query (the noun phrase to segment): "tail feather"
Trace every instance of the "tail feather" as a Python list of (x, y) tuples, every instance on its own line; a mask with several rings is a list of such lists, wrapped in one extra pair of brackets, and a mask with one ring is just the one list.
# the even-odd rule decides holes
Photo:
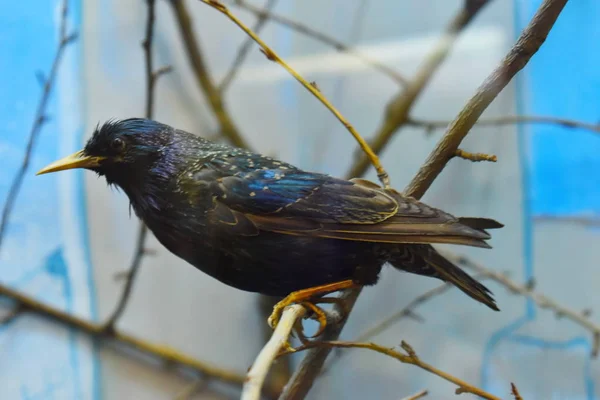
[(414, 246), (405, 246), (402, 252), (397, 252), (390, 262), (395, 268), (409, 272), (437, 278), (451, 283), (470, 297), (484, 304), (495, 311), (499, 311), (491, 291), (485, 286), (474, 279), (460, 268), (448, 260), (440, 254), (430, 245), (424, 245)]
[(487, 229), (498, 229), (504, 227), (503, 224), (495, 220), (487, 218), (469, 217), (461, 217), (457, 219), (459, 223), (468, 227), (476, 230), (483, 233), (488, 234)]

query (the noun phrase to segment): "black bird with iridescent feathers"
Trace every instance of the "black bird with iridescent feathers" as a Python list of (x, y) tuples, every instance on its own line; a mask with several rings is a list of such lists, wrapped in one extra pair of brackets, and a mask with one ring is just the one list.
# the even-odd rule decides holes
[(142, 118), (107, 122), (96, 130), (83, 150), (45, 167), (38, 174), (74, 168), (86, 168), (104, 176), (109, 184), (117, 185), (126, 193), (135, 212), (168, 250), (197, 268), (226, 284), (242, 290), (277, 296), (288, 296), (275, 311), (280, 313), (284, 305), (349, 287), (376, 284), (382, 265), (389, 263), (397, 269), (450, 282), (469, 296), (493, 309), (498, 310), (489, 290), (438, 253), (430, 244), (445, 243), (485, 247), (490, 236), (485, 230), (503, 226), (494, 220), (481, 218), (458, 218), (389, 189), (384, 189), (364, 179), (344, 180), (322, 174), (304, 171), (286, 163), (245, 150), (213, 142), (157, 122)]

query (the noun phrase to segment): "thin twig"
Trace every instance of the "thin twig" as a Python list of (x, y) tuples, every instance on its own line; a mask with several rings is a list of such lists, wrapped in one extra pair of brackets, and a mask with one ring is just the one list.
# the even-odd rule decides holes
[(403, 341), (401, 342), (401, 346), (405, 353), (404, 354), (392, 349), (372, 343), (358, 342), (332, 341), (313, 341), (296, 348), (290, 350), (284, 351), (281, 355), (293, 353), (306, 350), (313, 348), (357, 348), (368, 349), (391, 357), (403, 363), (414, 365), (456, 385), (456, 394), (469, 393), (476, 395), (489, 400), (499, 400), (501, 399), (446, 372), (442, 371), (431, 365), (420, 360), (420, 359), (410, 345)]
[(523, 399), (520, 394), (515, 384), (513, 383), (511, 383), (511, 393), (514, 397), (515, 400), (523, 400)]
[[(559, 125), (568, 128), (578, 128), (588, 130), (596, 133), (600, 133), (600, 125), (574, 120), (548, 116), (534, 116), (525, 115), (521, 116), (504, 116), (477, 119), (476, 126), (498, 126), (514, 124), (546, 124)], [(408, 125), (422, 127), (429, 131), (436, 129), (446, 128), (452, 121), (432, 121), (410, 118), (407, 122)]]
[(62, 58), (68, 45), (74, 42), (77, 37), (76, 33), (67, 34), (68, 0), (64, 0), (62, 4), (59, 32), (59, 41), (57, 49), (55, 53), (50, 72), (45, 80), (41, 73), (36, 76), (43, 84), (42, 93), (36, 111), (25, 152), (19, 169), (15, 175), (9, 190), (6, 201), (3, 206), (2, 217), (0, 224), (0, 247), (1, 247), (13, 208), (17, 197), (20, 191), (24, 178), (29, 166), (31, 156), (36, 143), (43, 126), (47, 120), (46, 112), (47, 104), (51, 95)]
[[(424, 322), (423, 318), (415, 312), (416, 308), (421, 305), (455, 287), (451, 283), (447, 282), (425, 292), (418, 296), (401, 309), (365, 331), (356, 338), (355, 341), (360, 342), (368, 341), (391, 327), (403, 318), (406, 317), (411, 317), (419, 322)], [(323, 370), (323, 375), (330, 370), (333, 365), (346, 353), (338, 352), (332, 356), (328, 365)], [(480, 280), (480, 277), (475, 277), (476, 280)]]
[(288, 342), (292, 329), (298, 320), (300, 320), (306, 313), (304, 306), (297, 304), (285, 309), (279, 322), (269, 341), (265, 344), (249, 371), (246, 378), (242, 391), (241, 400), (259, 400), (261, 397), (261, 390), (265, 379), (273, 363), (281, 349), (289, 345)]
[[(421, 323), (424, 319), (416, 314), (414, 310), (419, 306), (442, 294), (455, 287), (452, 283), (446, 282), (425, 292), (415, 298), (411, 301), (403, 308), (389, 316), (379, 323), (360, 334), (355, 341), (362, 342), (367, 341), (379, 334), (388, 329), (404, 317), (412, 317)], [(473, 278), (478, 281), (484, 280), (488, 276), (478, 275)]]
[[(254, 40), (250, 37), (248, 37), (241, 46), (239, 50), (237, 51), (236, 56), (230, 68), (223, 79), (218, 85), (218, 89), (221, 94), (225, 92), (235, 77), (240, 68), (244, 62), (248, 54), (254, 43)], [(269, 20), (269, 14), (276, 4), (278, 0), (266, 0), (266, 3), (264, 7), (264, 12), (257, 16), (258, 19), (252, 29), (258, 36), (266, 24)]]
[(150, 356), (161, 361), (166, 365), (182, 367), (189, 369), (210, 378), (239, 386), (243, 384), (245, 377), (240, 374), (215, 367), (192, 358), (169, 347), (150, 343), (144, 340), (121, 332), (116, 329), (110, 332), (105, 330), (103, 325), (98, 324), (76, 317), (56, 308), (45, 304), (14, 289), (0, 284), (0, 296), (13, 300), (23, 312), (30, 312), (49, 319), (63, 326), (72, 328), (81, 333), (89, 335), (93, 339), (97, 340), (102, 344), (106, 344), (112, 341), (117, 344)]
[(445, 167), (463, 140), (485, 110), (515, 75), (519, 71), (525, 66), (545, 41), (547, 36), (568, 0), (544, 0), (528, 25), (523, 31), (509, 52), (499, 65), (482, 84), (450, 125), (445, 133), (416, 175), (405, 190), (406, 194), (418, 198), (422, 196)]
[(405, 307), (391, 315), (379, 323), (360, 334), (356, 340), (359, 342), (364, 342), (376, 336), (391, 327), (401, 319), (408, 316), (415, 316), (414, 309), (420, 305), (444, 293), (455, 286), (450, 283), (444, 283), (418, 296), (406, 305)]
[[(395, 133), (408, 122), (410, 112), (416, 101), (450, 53), (457, 39), (466, 26), (471, 22), (482, 8), (487, 4), (490, 0), (479, 1), (479, 7), (470, 7), (471, 1), (466, 0), (462, 8), (451, 21), (436, 45), (425, 59), (414, 78), (408, 84), (405, 89), (399, 92), (387, 105), (384, 120), (372, 137), (370, 141), (374, 151), (378, 154), (385, 148)], [(358, 160), (347, 174), (348, 178), (360, 177), (367, 171), (368, 161), (362, 154)]]
[(170, 0), (169, 2), (172, 6), (179, 29), (182, 41), (185, 47), (188, 59), (197, 84), (204, 95), (218, 122), (220, 129), (220, 134), (224, 136), (232, 145), (244, 148), (249, 148), (249, 145), (240, 133), (229, 113), (226, 108), (224, 101), (218, 89), (213, 81), (205, 61), (193, 26), (193, 22), (183, 0)]
[[(146, 86), (145, 118), (152, 119), (154, 112), (155, 86), (159, 78), (163, 75), (171, 71), (171, 66), (165, 66), (154, 71), (152, 48), (154, 34), (155, 18), (155, 0), (146, 0), (148, 13), (145, 31), (145, 37), (142, 43), (144, 54), (145, 64)], [(144, 223), (140, 222), (133, 259), (126, 276), (125, 286), (114, 311), (105, 325), (105, 329), (112, 330), (124, 311), (131, 295), (132, 289), (145, 254), (146, 241), (148, 230)]]
[(140, 221), (139, 226), (133, 260), (128, 270), (125, 275), (125, 285), (115, 309), (104, 325), (106, 330), (110, 331), (114, 329), (116, 323), (123, 313), (130, 297), (134, 282), (135, 282), (145, 253), (146, 240), (148, 232), (148, 229), (144, 223)]
[(559, 304), (547, 296), (537, 292), (528, 284), (520, 284), (512, 280), (503, 274), (489, 269), (465, 256), (455, 254), (443, 251), (443, 255), (450, 260), (474, 271), (484, 278), (488, 278), (500, 284), (513, 293), (525, 296), (533, 301), (539, 308), (551, 310), (559, 317), (568, 319), (592, 333), (593, 340), (592, 353), (592, 357), (597, 357), (600, 350), (600, 325), (591, 321), (585, 313), (569, 309)]
[(291, 67), (273, 50), (251, 30), (229, 11), (227, 7), (220, 2), (215, 0), (199, 0), (222, 13), (226, 16), (256, 42), (261, 48), (261, 50), (269, 60), (275, 62), (280, 65), (308, 90), (312, 94), (331, 111), (334, 115), (346, 128), (352, 135), (359, 144), (364, 153), (366, 154), (368, 159), (377, 171), (378, 176), (384, 187), (390, 187), (389, 176), (381, 164), (378, 156), (374, 153), (369, 145), (342, 114), (336, 109), (324, 95), (320, 92), (316, 86), (307, 81), (297, 72)]
[(427, 390), (423, 390), (421, 391), (416, 393), (410, 396), (406, 397), (400, 400), (417, 400), (422, 398), (428, 395), (428, 391)]
[(334, 38), (305, 25), (302, 23), (283, 16), (255, 6), (244, 0), (235, 0), (232, 4), (240, 7), (254, 14), (259, 17), (266, 18), (271, 21), (287, 27), (300, 33), (332, 47), (338, 51), (355, 57), (359, 59), (390, 78), (400, 85), (405, 85), (408, 83), (407, 79), (391, 68), (382, 63), (367, 56), (361, 53), (354, 48), (343, 43)]
[(484, 153), (471, 153), (461, 149), (457, 149), (454, 156), (460, 158), (474, 162), (480, 162), (484, 161), (489, 162), (497, 162), (497, 156)]

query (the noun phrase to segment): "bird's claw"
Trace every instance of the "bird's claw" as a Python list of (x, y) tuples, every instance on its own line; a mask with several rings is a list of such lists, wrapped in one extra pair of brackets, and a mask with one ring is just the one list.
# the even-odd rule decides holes
[[(327, 323), (327, 317), (325, 311), (311, 302), (303, 301), (303, 302), (298, 303), (314, 313), (319, 324), (319, 328), (315, 334), (310, 336), (305, 336), (302, 328), (296, 329), (298, 333), (300, 340), (304, 342), (308, 338), (313, 338), (322, 334), (326, 327)], [(276, 328), (281, 318), (284, 308), (294, 303), (286, 298), (275, 305), (272, 313), (268, 319), (268, 323), (272, 330)]]
[(315, 334), (310, 336), (305, 336), (302, 329), (302, 333), (301, 342), (303, 337), (305, 339), (318, 337), (323, 333), (327, 325), (327, 316), (324, 310), (312, 303), (308, 302), (302, 302), (301, 305), (310, 310), (314, 313), (319, 324), (319, 328)]
[(272, 329), (275, 329), (279, 322), (284, 308), (290, 304), (285, 304), (285, 299), (276, 304), (273, 309), (273, 311), (269, 317), (267, 321), (269, 325)]

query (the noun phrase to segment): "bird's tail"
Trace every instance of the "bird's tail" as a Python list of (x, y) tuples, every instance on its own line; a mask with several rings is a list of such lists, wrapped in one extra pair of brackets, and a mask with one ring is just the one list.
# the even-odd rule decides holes
[(410, 246), (403, 246), (394, 251), (389, 261), (395, 268), (416, 274), (433, 277), (451, 283), (463, 292), (472, 298), (486, 305), (493, 310), (499, 311), (491, 291), (444, 257), (440, 254), (430, 245), (412, 245)]

